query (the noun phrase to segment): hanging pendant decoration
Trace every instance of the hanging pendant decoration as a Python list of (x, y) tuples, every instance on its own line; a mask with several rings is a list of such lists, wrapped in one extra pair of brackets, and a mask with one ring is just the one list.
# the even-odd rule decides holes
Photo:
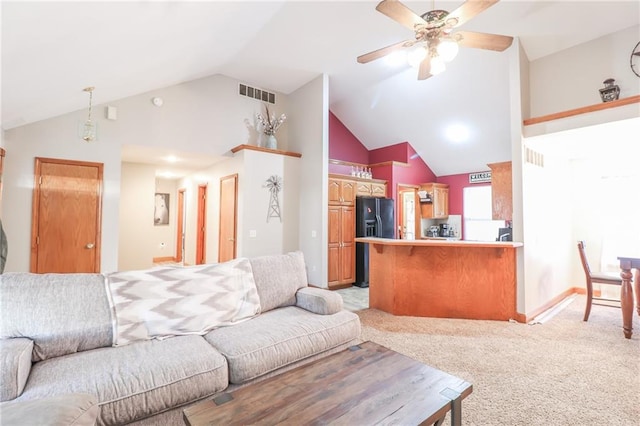
[(272, 175), (267, 180), (264, 186), (269, 189), (270, 193), (270, 199), (268, 208), (267, 219), (267, 224), (270, 218), (275, 217), (279, 218), (282, 223), (278, 194), (282, 188), (282, 178), (276, 175)]

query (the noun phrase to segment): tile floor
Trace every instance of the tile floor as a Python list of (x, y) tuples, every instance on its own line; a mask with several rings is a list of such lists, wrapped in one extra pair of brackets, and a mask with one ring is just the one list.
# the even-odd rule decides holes
[(354, 286), (348, 288), (337, 290), (335, 291), (342, 296), (344, 303), (344, 309), (351, 311), (356, 311), (369, 308), (369, 288), (362, 288)]

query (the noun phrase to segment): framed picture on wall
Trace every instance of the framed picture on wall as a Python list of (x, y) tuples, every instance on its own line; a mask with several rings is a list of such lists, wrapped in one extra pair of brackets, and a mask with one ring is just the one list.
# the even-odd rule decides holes
[(169, 209), (170, 193), (155, 193), (154, 223), (155, 226), (169, 225)]

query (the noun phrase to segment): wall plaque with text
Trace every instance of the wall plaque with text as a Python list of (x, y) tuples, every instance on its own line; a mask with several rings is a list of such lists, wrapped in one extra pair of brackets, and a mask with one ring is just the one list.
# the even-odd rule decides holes
[(485, 171), (487, 172), (470, 173), (469, 176), (469, 183), (478, 183), (491, 182), (491, 171)]

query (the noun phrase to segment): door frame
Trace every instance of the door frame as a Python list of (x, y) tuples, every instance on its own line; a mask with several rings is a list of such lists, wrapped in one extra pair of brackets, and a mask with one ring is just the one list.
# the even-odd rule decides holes
[(419, 185), (407, 184), (397, 184), (397, 200), (398, 198), (397, 207), (397, 219), (396, 223), (397, 237), (402, 238), (403, 216), (403, 202), (401, 193), (403, 192), (412, 191), (416, 199), (415, 206), (415, 224), (414, 235), (416, 240), (419, 240), (421, 236), (421, 226), (420, 205), (417, 199), (417, 192), (420, 187)]
[(197, 209), (197, 221), (196, 244), (196, 254), (195, 263), (196, 265), (205, 263), (206, 249), (206, 215), (207, 207), (206, 205), (208, 184), (198, 184)]
[(32, 201), (30, 267), (30, 272), (37, 273), (38, 258), (39, 214), (40, 200), (41, 194), (40, 185), (42, 174), (42, 163), (49, 163), (77, 166), (94, 167), (98, 168), (98, 188), (97, 192), (95, 250), (94, 273), (99, 273), (101, 269), (101, 235), (102, 213), (103, 185), (103, 174), (104, 164), (102, 163), (40, 157), (35, 157), (33, 198)]
[(177, 232), (175, 262), (184, 262), (184, 244), (183, 237), (185, 233), (184, 225), (185, 225), (184, 217), (185, 213), (185, 202), (186, 198), (185, 196), (186, 188), (179, 188), (177, 192), (177, 215), (176, 226)]

